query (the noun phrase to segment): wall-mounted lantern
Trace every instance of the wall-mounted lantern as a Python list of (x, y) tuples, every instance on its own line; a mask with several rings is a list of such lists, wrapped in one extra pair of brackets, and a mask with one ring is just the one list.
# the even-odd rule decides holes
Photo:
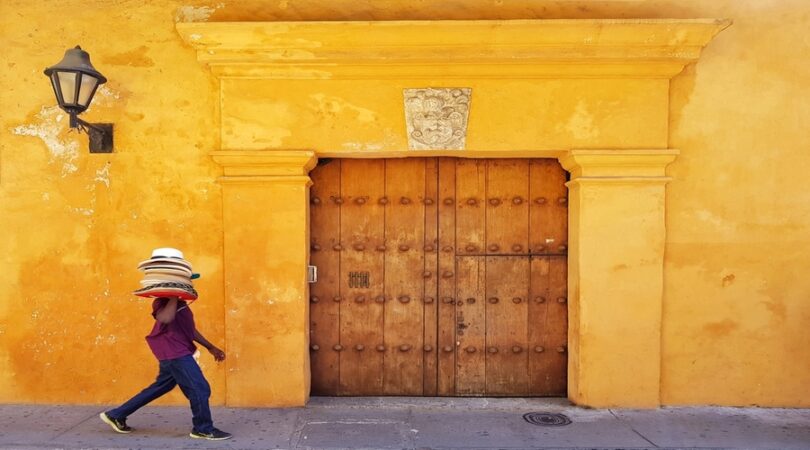
[(89, 137), (90, 153), (110, 153), (113, 149), (113, 125), (108, 123), (90, 124), (77, 117), (88, 108), (99, 85), (104, 83), (108, 80), (92, 66), (88, 53), (77, 46), (67, 50), (63, 59), (57, 64), (47, 68), (44, 72), (50, 79), (58, 104), (70, 117), (70, 127), (85, 131)]

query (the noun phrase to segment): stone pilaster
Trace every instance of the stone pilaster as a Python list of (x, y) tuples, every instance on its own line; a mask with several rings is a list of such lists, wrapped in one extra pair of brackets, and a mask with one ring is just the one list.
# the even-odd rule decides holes
[(220, 151), (212, 153), (214, 160), (225, 168), (221, 181), (223, 193), (225, 304), (225, 323), (227, 352), (226, 401), (229, 406), (303, 406), (308, 399), (310, 378), (308, 343), (308, 298), (307, 267), (309, 244), (309, 189), (311, 182), (307, 174), (317, 161), (311, 151), (275, 151)]
[(665, 184), (669, 181), (664, 169), (679, 153), (675, 150), (573, 150), (559, 160), (571, 174), (569, 192), (569, 398), (577, 404), (599, 407), (657, 407), (660, 403), (661, 324), (665, 235)]

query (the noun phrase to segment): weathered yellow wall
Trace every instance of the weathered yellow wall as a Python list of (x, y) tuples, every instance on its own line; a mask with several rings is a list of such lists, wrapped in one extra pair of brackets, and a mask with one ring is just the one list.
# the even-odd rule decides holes
[[(0, 259), (0, 402), (118, 402), (152, 380), (156, 366), (143, 340), (150, 326), (147, 305), (129, 295), (139, 279), (134, 265), (155, 246), (180, 246), (204, 276), (197, 284), (203, 298), (194, 306), (202, 329), (213, 342), (224, 342), (227, 312), (224, 307), (222, 188), (215, 181), (221, 170), (206, 155), (216, 149), (315, 148), (333, 151), (402, 149), (406, 142), (401, 108), (380, 108), (374, 100), (406, 87), (388, 82), (368, 91), (355, 91), (350, 83), (277, 82), (278, 91), (255, 90), (257, 97), (243, 96), (251, 81), (225, 81), (221, 145), (219, 85), (175, 32), (174, 20), (327, 20), (566, 18), (730, 18), (735, 22), (709, 45), (699, 63), (671, 81), (668, 133), (664, 111), (645, 108), (666, 89), (649, 82), (577, 91), (575, 83), (473, 81), (473, 111), (488, 115), (472, 115), (467, 144), (470, 149), (549, 148), (568, 143), (585, 148), (597, 141), (621, 147), (678, 148), (682, 153), (667, 171), (676, 179), (668, 185), (660, 398), (664, 404), (809, 405), (805, 390), (810, 383), (810, 281), (799, 271), (810, 263), (805, 247), (810, 240), (808, 135), (800, 130), (810, 117), (810, 106), (800, 100), (810, 95), (807, 26), (810, 22), (810, 5), (801, 0), (553, 1), (296, 1), (114, 2), (97, 1), (28, 2), (13, 0), (0, 3), (0, 46), (5, 52), (0, 79)], [(85, 120), (116, 123), (116, 149), (113, 155), (88, 155), (84, 135), (68, 134), (42, 69), (60, 59), (65, 49), (78, 43), (90, 52), (95, 66), (111, 80), (95, 100)], [(226, 366), (201, 358), (213, 387), (215, 404), (226, 400)], [(482, 91), (495, 92), (514, 106), (513, 117), (537, 110), (535, 118), (510, 121)], [(542, 121), (547, 107), (569, 120), (552, 124)], [(227, 335), (233, 349), (250, 348), (249, 338)], [(574, 92), (584, 99), (584, 112), (573, 99), (563, 100)], [(268, 323), (267, 335), (281, 333), (282, 327)], [(647, 122), (633, 122), (631, 113), (642, 113)], [(234, 391), (236, 404), (248, 394)], [(167, 402), (183, 402), (176, 392)]]
[[(202, 298), (193, 305), (201, 331), (213, 342), (223, 344), (222, 220), (220, 187), (213, 182), (220, 171), (207, 154), (218, 145), (216, 86), (177, 37), (173, 19), (174, 5), (150, 6), (141, 2), (5, 2), (0, 2), (0, 46), (5, 53), (0, 74), (0, 231), (0, 402), (65, 402), (74, 403), (121, 402), (154, 380), (158, 367), (144, 340), (152, 325), (149, 302), (131, 295), (141, 277), (135, 266), (157, 246), (179, 247), (203, 277), (196, 283)], [(79, 44), (90, 52), (93, 63), (109, 79), (84, 117), (88, 122), (115, 122), (115, 154), (88, 154), (86, 136), (66, 132), (67, 117), (58, 109), (42, 69), (60, 60), (66, 48)], [(225, 370), (203, 350), (201, 364), (213, 387), (213, 403), (223, 403)], [(165, 403), (185, 402), (178, 389)]]
[(750, 1), (742, 2), (694, 2), (714, 5), (699, 12), (706, 14), (722, 14), (734, 18), (734, 26), (717, 36), (697, 65), (672, 81), (670, 144), (683, 152), (668, 171), (675, 180), (669, 185), (663, 334), (662, 399), (666, 404), (710, 404), (810, 406), (807, 394), (810, 381), (810, 279), (803, 270), (810, 265), (810, 142), (807, 126), (810, 116), (810, 60), (802, 56), (810, 53), (810, 3), (795, 1)]

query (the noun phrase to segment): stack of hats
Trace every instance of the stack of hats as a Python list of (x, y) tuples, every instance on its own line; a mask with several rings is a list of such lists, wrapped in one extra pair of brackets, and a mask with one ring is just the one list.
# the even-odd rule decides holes
[(144, 278), (140, 283), (143, 287), (133, 292), (136, 296), (152, 298), (167, 297), (178, 297), (184, 300), (196, 300), (198, 295), (192, 284), (192, 280), (198, 278), (199, 274), (193, 272), (191, 264), (185, 260), (181, 251), (173, 248), (158, 248), (153, 251), (150, 259), (139, 263), (138, 269), (145, 273)]

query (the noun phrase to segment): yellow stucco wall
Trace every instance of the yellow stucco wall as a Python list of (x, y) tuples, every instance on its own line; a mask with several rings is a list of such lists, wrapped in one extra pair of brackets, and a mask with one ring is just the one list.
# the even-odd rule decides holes
[[(147, 305), (129, 294), (139, 279), (134, 265), (155, 246), (178, 246), (204, 275), (197, 285), (202, 297), (194, 306), (202, 330), (214, 343), (225, 342), (226, 322), (247, 312), (225, 310), (226, 289), (223, 270), (223, 232), (221, 169), (207, 155), (217, 149), (308, 148), (339, 152), (402, 150), (406, 145), (401, 109), (379, 106), (374, 100), (410, 86), (395, 82), (379, 83), (374, 90), (356, 91), (349, 82), (277, 81), (275, 91), (251, 88), (252, 81), (224, 81), (221, 105), (219, 81), (203, 68), (175, 30), (175, 21), (572, 18), (730, 18), (735, 22), (708, 46), (699, 62), (671, 81), (668, 111), (649, 106), (665, 104), (666, 82), (607, 83), (582, 91), (576, 83), (473, 80), (473, 107), (467, 148), (484, 151), (525, 148), (554, 150), (562, 146), (589, 148), (594, 142), (628, 148), (676, 148), (682, 151), (667, 173), (675, 178), (667, 187), (664, 299), (661, 309), (660, 401), (664, 404), (780, 405), (808, 406), (805, 390), (810, 383), (810, 281), (799, 271), (810, 262), (803, 245), (810, 243), (807, 184), (809, 136), (799, 131), (810, 116), (810, 107), (799, 100), (808, 97), (810, 62), (799, 56), (809, 48), (810, 6), (801, 1), (510, 1), (486, 0), (416, 4), (409, 1), (307, 1), (115, 2), (94, 1), (28, 2), (13, 0), (0, 3), (0, 41), (6, 53), (0, 76), (0, 292), (0, 402), (119, 402), (153, 379), (156, 366), (143, 340), (151, 325)], [(43, 68), (59, 60), (65, 49), (78, 43), (90, 52), (94, 65), (111, 80), (99, 93), (85, 120), (116, 123), (115, 154), (88, 155), (85, 136), (66, 133), (66, 118), (56, 107)], [(214, 390), (213, 403), (241, 403), (243, 382), (227, 390), (226, 372), (249, 363), (233, 353), (231, 363), (216, 365), (206, 353), (200, 358)], [(245, 333), (267, 332), (265, 344), (299, 346), (299, 338), (285, 344), (285, 324), (246, 325)], [(227, 352), (257, 346), (229, 330)], [(549, 111), (568, 120), (549, 123), (525, 117), (533, 111)], [(478, 91), (498, 92), (501, 107), (489, 96), (475, 96)], [(258, 365), (272, 371), (273, 350)], [(301, 322), (298, 314), (286, 309), (280, 313)], [(178, 392), (164, 402), (183, 403)], [(646, 314), (658, 314), (656, 308), (640, 306)], [(575, 92), (583, 101), (565, 100)], [(284, 382), (273, 385), (283, 395)]]
[(670, 146), (681, 149), (681, 156), (668, 168), (673, 180), (668, 186), (664, 313), (662, 336), (662, 401), (668, 404), (810, 405), (806, 392), (810, 382), (810, 280), (803, 271), (810, 263), (810, 180), (810, 135), (805, 131), (810, 115), (810, 103), (800, 100), (810, 96), (810, 61), (798, 56), (810, 50), (810, 3), (785, 1), (747, 1), (726, 5), (722, 2), (700, 13), (722, 13), (734, 19), (734, 26), (717, 36), (696, 65), (672, 81)]
[[(172, 16), (175, 7), (100, 2), (35, 2), (0, 2), (0, 34), (5, 55), (0, 73), (0, 106), (5, 110), (0, 120), (0, 254), (0, 402), (64, 402), (89, 403), (121, 401), (155, 379), (157, 365), (143, 338), (152, 326), (149, 303), (130, 295), (142, 275), (134, 267), (156, 247), (173, 246), (181, 249), (203, 277), (196, 283), (202, 297), (194, 306), (201, 331), (214, 343), (223, 343), (222, 212), (220, 187), (212, 182), (220, 172), (207, 153), (219, 143), (216, 122), (218, 105), (213, 82), (198, 66), (194, 55), (177, 39)], [(59, 60), (65, 49), (80, 44), (90, 51), (93, 63), (109, 78), (86, 115), (89, 122), (115, 122), (115, 154), (88, 154), (86, 136), (66, 132), (67, 118), (56, 105), (41, 70)], [(214, 388), (212, 402), (224, 402), (224, 369), (206, 353), (199, 359)], [(184, 400), (178, 389), (164, 402), (179, 403)]]

